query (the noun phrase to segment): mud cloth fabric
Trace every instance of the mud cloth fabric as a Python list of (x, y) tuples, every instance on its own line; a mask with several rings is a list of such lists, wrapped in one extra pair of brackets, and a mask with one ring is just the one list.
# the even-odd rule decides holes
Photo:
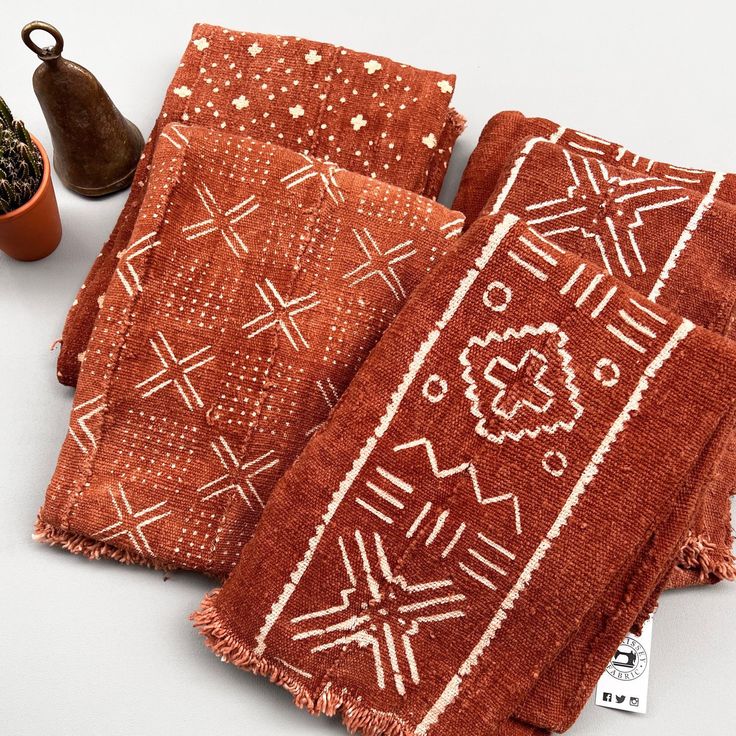
[[(340, 713), (348, 726), (373, 734), (533, 733), (571, 723), (621, 638), (650, 606), (680, 547), (699, 492), (698, 479), (705, 450), (733, 415), (736, 346), (643, 298), (637, 292), (534, 233), (513, 214), (480, 219), (413, 294), (354, 379), (330, 417), (276, 486), (259, 526), (225, 585), (206, 600), (194, 618), (210, 647), (227, 660), (277, 681), (311, 712)], [(547, 693), (547, 672), (565, 698)], [(577, 272), (576, 288), (566, 286)]]
[(439, 192), (454, 142), (464, 126), (464, 119), (449, 106), (455, 82), (455, 76), (417, 69), (385, 58), (306, 39), (234, 31), (217, 26), (197, 24), (193, 32), (142, 157), (126, 203), (112, 233), (92, 267), (71, 308), (63, 332), (57, 371), (60, 382), (74, 386), (98, 309), (97, 303), (115, 270), (119, 251), (127, 245), (146, 189), (152, 155), (164, 126), (171, 122), (185, 122), (261, 139), (330, 161), (344, 168), (435, 198)]
[[(714, 331), (733, 337), (736, 296), (736, 265), (730, 248), (736, 237), (736, 187), (733, 176), (658, 163), (635, 155), (620, 146), (589, 135), (561, 127), (549, 121), (508, 112), (497, 115), (489, 122), (472, 156), (455, 204), (473, 216), (479, 200), (485, 196), (483, 211), (494, 212), (503, 209), (522, 216), (532, 228), (556, 244), (598, 263), (651, 299)], [(730, 516), (730, 499), (736, 475), (736, 437), (724, 435), (721, 453), (714, 452), (712, 472), (703, 478), (708, 490), (701, 495), (702, 505), (693, 521), (679, 564), (668, 584), (676, 586), (734, 578)]]
[(517, 111), (504, 111), (492, 117), (485, 126), (464, 172), (453, 206), (466, 214), (466, 228), (480, 215), (503, 173), (512, 152), (529, 137), (542, 137), (558, 143), (573, 152), (595, 159), (669, 180), (705, 194), (709, 192), (717, 177), (719, 181), (715, 193), (717, 199), (736, 205), (736, 177), (732, 174), (726, 174), (659, 162), (631, 151), (621, 145), (540, 117), (528, 117)]
[(462, 227), (462, 216), (418, 194), (267, 143), (202, 127), (171, 124), (162, 131), (154, 155), (149, 183), (129, 243), (116, 260), (117, 267), (103, 297), (75, 397), (68, 433), (36, 527), (39, 539), (94, 557), (104, 556), (166, 568), (189, 568), (223, 578), (235, 563), (243, 543), (250, 536), (273, 485), (327, 415), (360, 364), (412, 290), (455, 241)]

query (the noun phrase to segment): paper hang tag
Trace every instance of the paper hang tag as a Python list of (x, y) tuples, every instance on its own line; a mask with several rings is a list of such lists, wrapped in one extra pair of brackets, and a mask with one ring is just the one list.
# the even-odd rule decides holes
[(638, 713), (646, 713), (652, 634), (652, 616), (644, 624), (641, 636), (627, 635), (618, 648), (598, 682), (596, 687), (595, 704), (604, 707)]

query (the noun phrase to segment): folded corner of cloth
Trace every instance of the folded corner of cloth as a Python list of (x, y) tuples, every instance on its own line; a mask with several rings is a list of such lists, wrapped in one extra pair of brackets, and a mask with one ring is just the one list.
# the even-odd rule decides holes
[(537, 734), (570, 725), (619, 642), (645, 610), (650, 611), (682, 545), (709, 466), (708, 455), (733, 421), (736, 383), (736, 345), (647, 300), (594, 265), (540, 237), (513, 213), (482, 217), (416, 289), (356, 375), (337, 406), (275, 488), (255, 532), (225, 584), (205, 601), (193, 618), (209, 646), (224, 659), (271, 678), (291, 691), (297, 704), (314, 712), (340, 713), (348, 726), (374, 735)]
[[(530, 226), (554, 245), (578, 253), (638, 290), (642, 295), (704, 327), (733, 338), (736, 307), (736, 274), (729, 246), (736, 238), (736, 176), (677, 166), (650, 160), (604, 139), (561, 126), (542, 118), (526, 118), (520, 113), (504, 111), (489, 121), (469, 162), (455, 205), (472, 220), (479, 213), (510, 211), (525, 219)], [(728, 450), (715, 464), (705, 493), (668, 586), (675, 587), (735, 578), (729, 505), (736, 475), (736, 454)], [(723, 445), (736, 442), (736, 427), (733, 436)]]
[(206, 24), (197, 24), (165, 97), (161, 111), (139, 163), (128, 199), (110, 236), (97, 257), (66, 318), (57, 365), (58, 381), (75, 386), (98, 309), (98, 302), (114, 272), (119, 251), (127, 245), (147, 186), (151, 158), (165, 124), (180, 122), (194, 124), (261, 139), (433, 198), (439, 194), (454, 143), (465, 126), (464, 118), (449, 106), (455, 83), (455, 76), (419, 69), (389, 59), (307, 39), (236, 31)]
[(127, 246), (118, 253), (116, 269), (104, 293), (75, 396), (67, 435), (37, 523), (38, 538), (93, 557), (100, 556), (161, 567), (195, 569), (220, 578), (228, 573), (256, 523), (272, 486), (326, 417), (359, 366), (410, 293), (459, 238), (463, 217), (426, 197), (278, 146), (206, 127), (171, 124), (162, 130), (152, 163), (147, 190)]

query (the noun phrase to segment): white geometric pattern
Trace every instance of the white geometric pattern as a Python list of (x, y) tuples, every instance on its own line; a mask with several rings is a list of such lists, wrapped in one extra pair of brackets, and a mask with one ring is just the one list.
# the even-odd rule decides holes
[(143, 236), (130, 245), (124, 250), (119, 252), (118, 257), (120, 261), (120, 265), (116, 271), (118, 277), (129, 296), (133, 296), (134, 292), (142, 292), (140, 277), (132, 262), (133, 260), (154, 247), (160, 245), (160, 241), (154, 238), (158, 234), (154, 231)]
[(614, 257), (624, 275), (629, 279), (634, 268), (643, 274), (647, 271), (647, 265), (636, 238), (636, 232), (644, 223), (642, 216), (645, 212), (673, 206), (688, 200), (688, 195), (673, 196), (672, 191), (683, 191), (683, 186), (652, 183), (660, 181), (657, 177), (643, 175), (630, 178), (612, 175), (602, 161), (581, 156), (576, 161), (568, 150), (561, 148), (571, 179), (564, 196), (526, 205), (528, 224), (542, 236), (549, 237), (565, 233), (579, 232), (585, 238), (592, 238), (598, 249), (607, 272), (616, 275), (612, 264)]
[(210, 191), (206, 183), (202, 182), (200, 186), (195, 185), (195, 190), (209, 216), (205, 219), (183, 227), (182, 232), (189, 233), (186, 237), (187, 241), (193, 240), (217, 231), (219, 232), (234, 255), (239, 258), (248, 253), (248, 248), (240, 236), (233, 227), (241, 220), (255, 211), (259, 206), (258, 202), (248, 207), (255, 198), (255, 195), (251, 195), (234, 206), (223, 212)]
[(437, 479), (443, 479), (460, 474), (466, 474), (470, 480), (476, 500), (479, 504), (484, 505), (510, 501), (513, 507), (516, 533), (521, 535), (522, 531), (521, 517), (518, 498), (515, 493), (509, 492), (491, 496), (485, 494), (479, 480), (476, 467), (472, 461), (463, 462), (453, 467), (441, 468), (436, 455), (432, 441), (423, 437), (418, 439), (398, 445), (393, 448), (393, 452), (400, 452), (419, 447), (423, 447), (433, 474)]
[(279, 326), (295, 350), (300, 350), (295, 336), (303, 347), (309, 348), (309, 344), (302, 334), (294, 319), (294, 316), (319, 305), (320, 301), (315, 298), (317, 291), (285, 302), (282, 296), (270, 280), (265, 278), (265, 287), (270, 291), (270, 296), (262, 286), (256, 283), (255, 286), (268, 310), (242, 326), (243, 329), (251, 330), (247, 335), (248, 340), (272, 327)]
[(335, 177), (335, 173), (339, 171), (339, 167), (323, 162), (313, 160), (303, 154), (300, 154), (305, 161), (305, 165), (297, 169), (281, 178), (280, 182), (286, 184), (286, 189), (291, 189), (314, 177), (319, 177), (327, 193), (335, 204), (341, 204), (345, 202), (345, 197), (340, 186)]
[(157, 331), (155, 337), (148, 340), (163, 366), (161, 370), (153, 374), (136, 385), (136, 388), (142, 388), (155, 381), (154, 385), (143, 393), (143, 398), (146, 398), (171, 384), (175, 386), (189, 410), (193, 410), (192, 400), (199, 407), (203, 407), (203, 402), (192, 383), (188, 374), (214, 359), (213, 354), (195, 363), (191, 362), (211, 349), (211, 345), (205, 346), (181, 359), (177, 358), (167, 340), (161, 331)]
[[(90, 430), (87, 425), (87, 421), (105, 408), (105, 404), (103, 400), (103, 394), (99, 394), (93, 398), (75, 406), (72, 411), (72, 421), (69, 426), (69, 433), (80, 448), (83, 453), (87, 454), (90, 449), (97, 448), (96, 439)], [(76, 422), (76, 430), (72, 423)]]
[(291, 624), (305, 626), (291, 637), (295, 641), (313, 640), (312, 653), (339, 650), (351, 645), (372, 651), (377, 686), (385, 690), (388, 673), (392, 678), (395, 689), (401, 695), (405, 695), (407, 678), (415, 685), (420, 684), (420, 675), (414, 654), (412, 641), (424, 627), (464, 616), (463, 603), (465, 596), (455, 591), (452, 579), (443, 579), (411, 584), (402, 576), (394, 574), (385, 553), (381, 536), (374, 532), (372, 545), (366, 542), (359, 529), (353, 534), (357, 553), (349, 550), (342, 536), (338, 539), (344, 570), (348, 584), (339, 591), (336, 604), (292, 618)]
[(388, 286), (398, 302), (407, 295), (393, 267), (398, 263), (416, 254), (416, 249), (407, 250), (414, 240), (407, 240), (382, 252), (367, 228), (362, 228), (362, 233), (352, 227), (353, 233), (367, 260), (363, 263), (348, 273), (344, 274), (343, 279), (353, 279), (349, 285), (351, 287), (374, 276), (381, 278)]
[[(471, 414), (477, 418), (476, 433), (499, 445), (507, 438), (517, 442), (524, 436), (535, 438), (542, 432), (553, 434), (559, 429), (570, 431), (584, 410), (578, 399), (580, 392), (575, 383), (575, 374), (571, 366), (571, 357), (564, 347), (568, 340), (568, 336), (553, 323), (544, 323), (537, 328), (527, 324), (519, 330), (510, 327), (501, 335), (491, 331), (484, 339), (473, 335), (458, 358), (464, 367), (462, 377), (469, 384), (464, 395), (469, 399)], [(518, 361), (496, 351), (508, 351), (516, 348), (531, 337), (541, 337), (543, 346), (551, 348), (543, 352), (533, 345), (525, 349)], [(558, 370), (562, 376), (565, 392), (555, 391), (541, 379), (549, 370)], [(493, 387), (493, 398), (490, 404), (482, 401), (489, 387)], [(479, 386), (474, 376), (477, 371), (485, 379)], [(499, 428), (493, 417), (509, 424)], [(502, 369), (506, 371), (506, 381), (498, 374)], [(530, 409), (531, 413), (521, 413), (522, 408)], [(472, 352), (479, 349), (484, 352), (479, 354)], [(473, 359), (481, 365), (473, 365)], [(555, 357), (554, 365), (549, 361)]]
[(139, 554), (154, 555), (142, 528), (167, 516), (173, 512), (154, 513), (165, 506), (166, 500), (160, 502), (139, 511), (134, 512), (123, 488), (122, 484), (117, 482), (117, 498), (112, 486), (108, 490), (117, 518), (115, 522), (95, 533), (92, 537), (103, 542), (112, 540), (118, 537), (126, 537), (132, 544)]
[(212, 448), (226, 472), (213, 480), (197, 488), (198, 493), (208, 492), (203, 499), (205, 501), (218, 496), (233, 489), (246, 502), (249, 507), (253, 508), (251, 501), (243, 486), (245, 486), (261, 507), (265, 505), (254, 485), (253, 479), (260, 474), (277, 465), (279, 461), (271, 450), (252, 460), (240, 462), (235, 455), (224, 437), (220, 436), (217, 441), (210, 442)]

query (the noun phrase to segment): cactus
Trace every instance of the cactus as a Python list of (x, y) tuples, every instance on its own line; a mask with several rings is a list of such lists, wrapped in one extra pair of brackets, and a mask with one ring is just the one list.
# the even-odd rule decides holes
[(43, 165), (41, 155), (22, 122), (14, 119), (10, 110), (4, 100), (0, 96), (0, 216), (20, 207), (34, 195), (40, 184), (43, 172)]

